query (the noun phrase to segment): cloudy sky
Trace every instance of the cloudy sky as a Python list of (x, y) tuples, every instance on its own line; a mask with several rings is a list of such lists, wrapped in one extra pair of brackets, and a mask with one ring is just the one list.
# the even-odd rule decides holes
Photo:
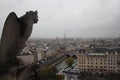
[(39, 14), (38, 13), (39, 18), (39, 22), (38, 23), (34, 25), (34, 28), (32, 33), (31, 38), (48, 38), (63, 37), (65, 32), (67, 37), (90, 37), (88, 38), (101, 37), (103, 38), (108, 37), (119, 37), (120, 35), (120, 0), (0, 0), (0, 34), (1, 36), (3, 26), (6, 19), (6, 18), (10, 12), (14, 11), (17, 15), (19, 17), (25, 14), (26, 11), (33, 10), (33, 11), (37, 10)]

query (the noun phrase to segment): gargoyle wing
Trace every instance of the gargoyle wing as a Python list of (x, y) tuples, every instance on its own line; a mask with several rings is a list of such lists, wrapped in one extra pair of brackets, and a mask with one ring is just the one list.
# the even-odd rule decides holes
[(20, 30), (19, 32), (20, 28), (19, 30), (20, 26), (18, 19), (19, 20), (17, 16), (14, 12), (11, 12), (8, 16), (5, 22), (2, 34), (0, 45), (0, 63), (4, 64), (6, 61), (8, 57), (6, 57), (10, 52), (8, 51), (12, 51), (10, 50), (14, 48), (14, 43), (17, 37), (18, 35), (19, 37), (19, 34)]

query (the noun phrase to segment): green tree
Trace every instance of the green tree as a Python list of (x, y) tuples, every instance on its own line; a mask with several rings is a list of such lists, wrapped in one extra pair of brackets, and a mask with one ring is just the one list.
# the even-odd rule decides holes
[(66, 65), (68, 65), (68, 67), (71, 67), (74, 62), (74, 59), (71, 57), (67, 58), (65, 61)]
[(64, 79), (64, 75), (57, 75), (56, 80), (63, 80)]
[(64, 78), (64, 76), (56, 75), (57, 70), (55, 69), (57, 68), (50, 68), (47, 66), (42, 67), (39, 71), (37, 77), (38, 75), (38, 80), (63, 80)]
[(39, 70), (38, 75), (39, 80), (45, 80), (49, 78), (49, 74), (50, 70), (48, 67), (43, 67)]

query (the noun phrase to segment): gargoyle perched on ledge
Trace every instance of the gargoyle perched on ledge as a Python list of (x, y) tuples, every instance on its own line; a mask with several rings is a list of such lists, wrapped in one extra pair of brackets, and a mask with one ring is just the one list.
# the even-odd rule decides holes
[(38, 18), (37, 11), (33, 12), (34, 11), (28, 11), (30, 12), (26, 12), (26, 14), (19, 18), (17, 16), (14, 12), (11, 12), (8, 16), (4, 25), (3, 31), (0, 44), (0, 71), (6, 68), (7, 68), (8, 72), (9, 70), (9, 68), (14, 65), (15, 66), (19, 65), (19, 61), (16, 57), (17, 54), (21, 52), (25, 45), (27, 40), (30, 36), (32, 32), (32, 30), (33, 24), (38, 22)]

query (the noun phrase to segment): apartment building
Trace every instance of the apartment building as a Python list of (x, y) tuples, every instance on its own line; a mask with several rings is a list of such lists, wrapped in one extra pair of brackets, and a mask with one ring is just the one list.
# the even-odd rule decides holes
[(106, 52), (102, 51), (104, 52), (87, 52), (83, 50), (81, 51), (79, 51), (78, 54), (78, 67), (81, 72), (96, 72), (100, 73), (98, 72), (107, 73), (119, 73), (120, 71), (120, 53), (116, 51), (112, 51)]

